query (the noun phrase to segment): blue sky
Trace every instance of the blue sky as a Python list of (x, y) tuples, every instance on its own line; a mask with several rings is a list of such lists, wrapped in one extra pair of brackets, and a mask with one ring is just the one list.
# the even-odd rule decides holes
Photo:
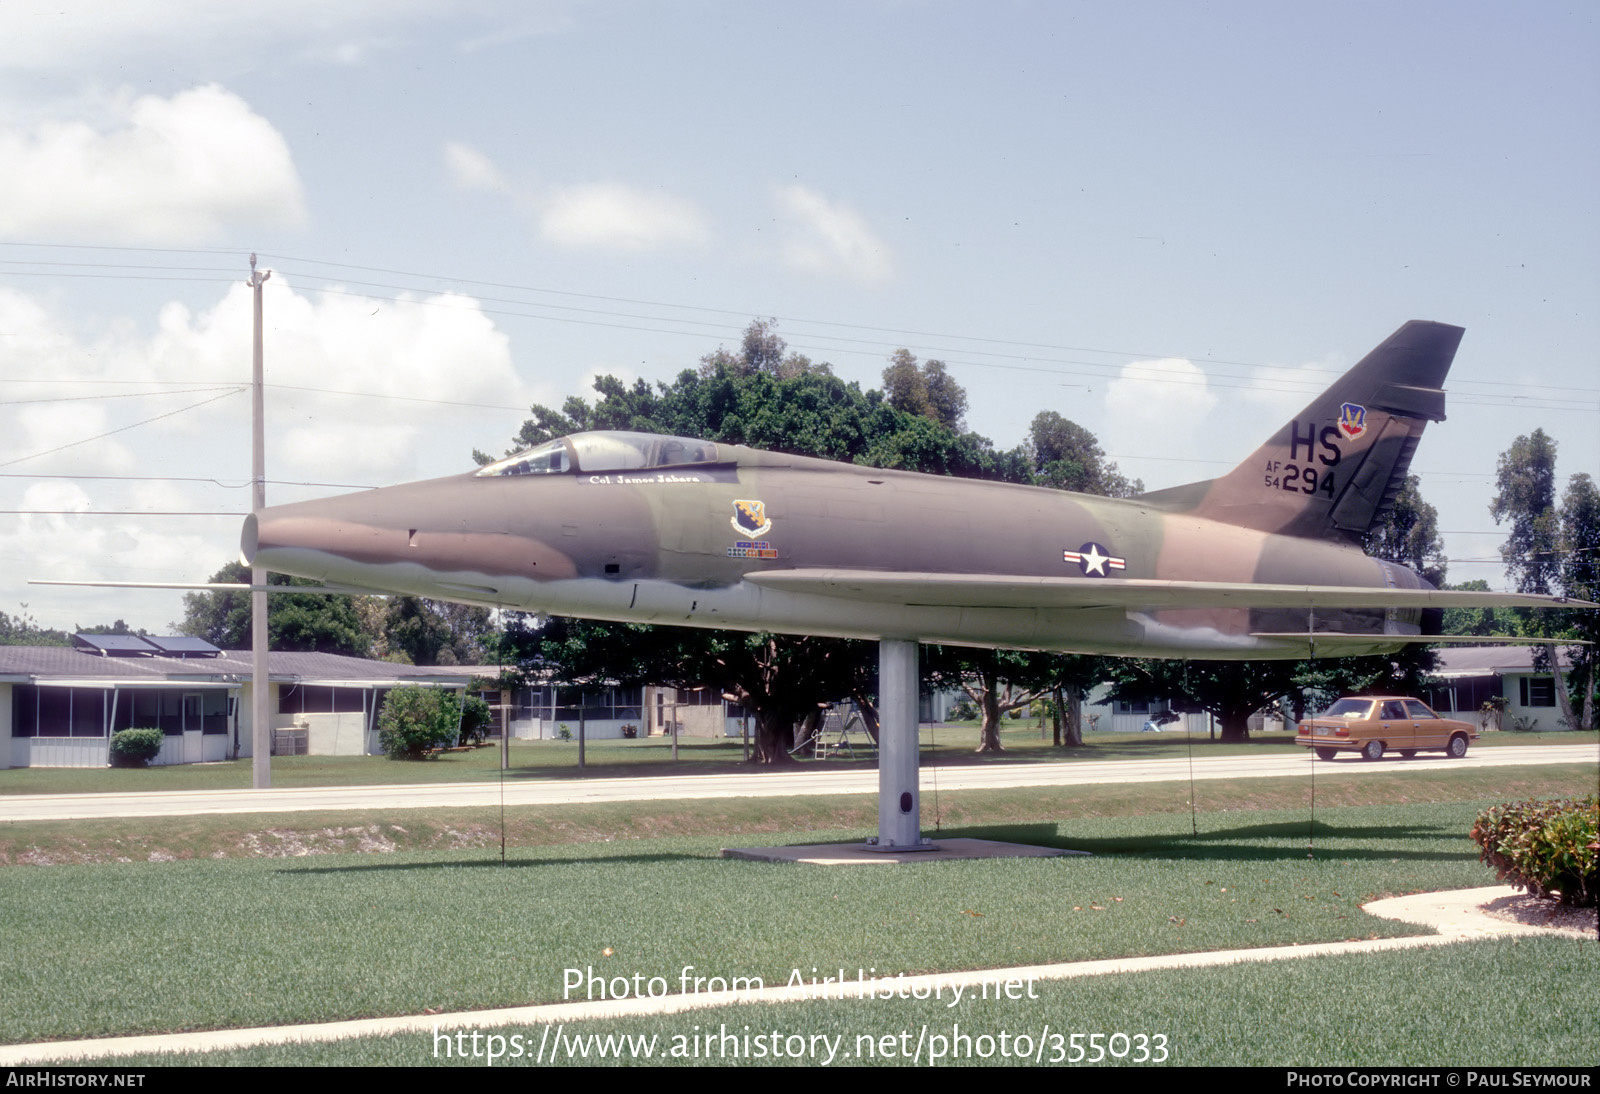
[[(1218, 474), (1405, 319), (1432, 318), (1468, 328), (1450, 383), (1449, 421), (1430, 428), (1414, 465), (1446, 531), (1452, 579), (1503, 580), (1488, 511), (1496, 454), (1537, 426), (1559, 440), (1561, 473), (1600, 472), (1600, 170), (1600, 9), (1567, 4), (511, 3), (21, 3), (0, 6), (0, 475), (0, 509), (115, 511), (115, 515), (0, 514), (0, 606), (61, 627), (118, 618), (158, 630), (182, 614), (176, 594), (28, 589), (27, 577), (200, 580), (236, 553), (237, 518), (150, 516), (153, 511), (243, 512), (248, 504), (248, 373), (247, 253), (275, 272), (267, 288), (270, 500), (425, 477), (469, 468), (471, 449), (500, 450), (533, 402), (558, 403), (601, 373), (666, 380), (763, 315), (802, 351), (871, 386), (896, 346), (947, 361), (972, 398), (968, 423), (1002, 447), (1018, 443), (1037, 410), (1054, 409), (1094, 430), (1124, 470), (1153, 488)], [(226, 484), (70, 478), (87, 474), (215, 478)]]

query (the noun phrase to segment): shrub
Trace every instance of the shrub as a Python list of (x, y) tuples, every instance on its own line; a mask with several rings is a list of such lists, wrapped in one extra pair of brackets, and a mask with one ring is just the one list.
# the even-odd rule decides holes
[(1497, 805), (1481, 813), (1470, 832), (1480, 847), (1480, 858), (1496, 870), (1498, 878), (1541, 897), (1553, 897), (1567, 905), (1590, 906), (1597, 904), (1597, 859), (1600, 849), (1600, 796), (1592, 795), (1586, 799), (1534, 800)]
[(487, 735), (492, 718), (490, 707), (486, 700), (478, 696), (468, 695), (461, 716), (458, 744), (464, 747), (481, 742)]
[(111, 739), (109, 749), (111, 765), (115, 767), (144, 767), (159, 754), (164, 738), (163, 730), (152, 728), (132, 728), (115, 733)]
[(457, 737), (459, 714), (458, 701), (454, 693), (443, 689), (406, 687), (390, 690), (378, 715), (380, 746), (390, 759), (419, 760), (425, 758), (430, 751), (450, 745)]
[(968, 699), (964, 698), (959, 700), (949, 708), (946, 718), (948, 722), (977, 720), (978, 716), (977, 706)]

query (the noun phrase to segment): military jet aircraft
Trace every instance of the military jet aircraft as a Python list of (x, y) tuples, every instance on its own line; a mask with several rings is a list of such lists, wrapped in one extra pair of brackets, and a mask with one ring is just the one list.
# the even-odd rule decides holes
[(337, 585), (588, 618), (859, 638), (1123, 655), (1240, 659), (1383, 653), (1423, 637), (1444, 605), (1553, 604), (1548, 596), (1438, 592), (1410, 569), (1364, 555), (1361, 539), (1394, 501), (1426, 423), (1444, 419), (1444, 381), (1463, 331), (1437, 322), (1412, 321), (1402, 326), (1230, 472), (1219, 478), (1123, 499), (859, 466), (697, 439), (610, 431), (567, 436), (461, 475), (265, 509), (246, 520), (242, 551), (256, 565)]

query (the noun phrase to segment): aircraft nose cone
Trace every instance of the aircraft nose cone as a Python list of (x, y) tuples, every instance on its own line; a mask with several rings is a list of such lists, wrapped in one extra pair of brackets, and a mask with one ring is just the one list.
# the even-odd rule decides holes
[(253, 565), (258, 546), (258, 523), (256, 515), (252, 513), (245, 518), (241, 533), (241, 554), (246, 565)]
[(509, 577), (542, 581), (573, 577), (577, 571), (573, 558), (538, 534), (511, 534), (507, 526), (502, 482), (465, 475), (267, 508), (245, 518), (240, 547), (251, 564), (281, 573), (384, 591), (438, 595), (438, 589), (466, 591), (478, 597), (494, 591)]
[(436, 514), (437, 507), (424, 504), (431, 499), (416, 498), (413, 487), (395, 487), (266, 508), (247, 517), (241, 533), (241, 549), (250, 564), (297, 576), (326, 579), (337, 569), (341, 580), (352, 580), (352, 567), (379, 566), (405, 559), (409, 542), (414, 540), (417, 522)]

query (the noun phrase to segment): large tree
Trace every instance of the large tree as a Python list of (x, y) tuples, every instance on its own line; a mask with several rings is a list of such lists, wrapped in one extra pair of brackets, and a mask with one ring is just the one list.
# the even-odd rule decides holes
[[(1556, 504), (1556, 442), (1538, 428), (1530, 435), (1519, 436), (1499, 458), (1496, 477), (1497, 491), (1489, 509), (1497, 524), (1508, 523), (1510, 531), (1500, 553), (1519, 592), (1565, 595), (1591, 601), (1596, 591), (1595, 548), (1600, 537), (1600, 504), (1592, 479), (1585, 473), (1573, 475), (1559, 509)], [(1559, 639), (1595, 638), (1597, 627), (1592, 610), (1523, 612), (1523, 634), (1552, 638), (1552, 643), (1537, 650), (1534, 665), (1552, 673), (1562, 719), (1573, 728), (1593, 726), (1594, 647), (1572, 644), (1566, 652), (1575, 670), (1572, 690), (1564, 678), (1557, 649)]]
[[(1600, 602), (1600, 491), (1588, 473), (1577, 473), (1570, 478), (1562, 500), (1559, 537), (1560, 567), (1557, 576), (1558, 587), (1563, 595), (1591, 603)], [(1573, 666), (1573, 727), (1589, 731), (1595, 727), (1596, 683), (1596, 662), (1600, 655), (1600, 609), (1574, 609), (1565, 613), (1568, 633), (1586, 644), (1568, 646), (1568, 654)]]
[[(364, 628), (353, 596), (344, 595), (273, 593), (268, 612), (268, 649), (286, 651), (311, 651), (366, 656), (371, 652), (372, 637)], [(185, 594), (185, 618), (174, 627), (181, 633), (201, 638), (222, 649), (249, 649), (251, 644), (251, 594), (241, 590), (215, 590)], [(231, 562), (209, 578), (212, 583), (250, 583), (250, 569), (239, 562)], [(269, 584), (287, 586), (319, 584), (312, 581), (274, 573), (268, 575)]]
[(1051, 410), (1038, 412), (1030, 425), (1029, 439), (1025, 447), (1033, 482), (1042, 486), (1113, 497), (1128, 497), (1143, 491), (1143, 482), (1128, 479), (1119, 472), (1116, 464), (1107, 459), (1097, 440), (1089, 430)]
[(490, 609), (410, 596), (389, 597), (380, 614), (365, 625), (374, 635), (374, 653), (381, 657), (405, 661), (418, 666), (482, 663), (492, 625)]
[(1496, 477), (1497, 492), (1490, 505), (1490, 513), (1497, 524), (1510, 522), (1509, 534), (1500, 551), (1508, 572), (1514, 579), (1518, 592), (1548, 594), (1559, 568), (1557, 545), (1559, 522), (1555, 507), (1556, 442), (1538, 428), (1530, 435), (1519, 436), (1499, 458)]
[(1439, 532), (1437, 510), (1421, 497), (1419, 477), (1408, 475), (1392, 506), (1365, 536), (1364, 547), (1369, 555), (1410, 567), (1437, 588), (1443, 586), (1447, 570), (1447, 561)]
[(922, 672), (924, 680), (936, 688), (960, 688), (971, 700), (981, 713), (980, 739), (976, 751), (980, 753), (1003, 751), (1000, 732), (1002, 718), (1011, 712), (1025, 707), (1048, 694), (1055, 683), (1051, 665), (1057, 655), (1014, 650), (929, 646), (922, 649)]
[(902, 348), (894, 353), (882, 375), (885, 396), (889, 405), (898, 410), (924, 417), (957, 432), (963, 429), (968, 402), (966, 392), (950, 373), (943, 362), (931, 359), (919, 365), (916, 358), (909, 350)]
[(795, 743), (794, 727), (829, 701), (856, 700), (871, 731), (876, 729), (874, 660), (872, 643), (845, 640), (601, 622), (555, 617), (534, 628), (524, 620), (514, 621), (507, 629), (507, 648), (527, 670), (549, 669), (571, 685), (648, 685), (693, 688), (708, 687), (748, 708), (755, 721), (754, 760), (759, 764), (785, 763)]
[(1241, 661), (1190, 661), (1147, 659), (1130, 659), (1113, 662), (1110, 671), (1114, 683), (1110, 695), (1111, 700), (1136, 702), (1167, 701), (1178, 711), (1210, 713), (1219, 720), (1222, 741), (1249, 741), (1249, 718), (1295, 692), (1297, 663), (1277, 660)]
[[(1448, 607), (1442, 613), (1441, 634), (1457, 636), (1476, 636), (1519, 635), (1522, 622), (1515, 612), (1504, 608), (1460, 607)], [(1473, 579), (1459, 584), (1445, 584), (1443, 588), (1454, 591), (1490, 592), (1490, 584), (1484, 579)]]
[[(926, 402), (910, 408), (834, 376), (830, 367), (789, 352), (769, 321), (752, 322), (737, 350), (720, 349), (668, 383), (626, 385), (609, 375), (594, 382), (595, 399), (569, 398), (559, 410), (537, 405), (512, 444), (518, 449), (583, 430), (618, 429), (676, 434), (867, 465), (1023, 483), (1041, 482), (1030, 445), (1002, 453), (983, 436), (958, 430), (966, 395), (938, 361), (919, 366), (907, 350), (890, 363), (914, 370)], [(871, 644), (788, 636), (730, 636), (711, 631), (689, 630), (659, 639), (664, 656), (645, 659), (629, 679), (652, 684), (715, 683), (748, 704), (762, 729), (761, 760), (775, 763), (784, 758), (795, 711), (814, 710), (818, 702), (853, 696), (865, 703), (869, 721), (876, 660)], [(584, 647), (593, 640), (597, 649), (626, 659), (631, 651), (608, 644), (593, 627), (574, 627), (540, 651), (546, 663), (567, 678), (587, 672), (622, 680)], [(1126, 484), (1104, 460), (1090, 434), (1077, 450), (1092, 466), (1091, 489), (1126, 489)], [(631, 632), (635, 651), (656, 642), (650, 627)]]

